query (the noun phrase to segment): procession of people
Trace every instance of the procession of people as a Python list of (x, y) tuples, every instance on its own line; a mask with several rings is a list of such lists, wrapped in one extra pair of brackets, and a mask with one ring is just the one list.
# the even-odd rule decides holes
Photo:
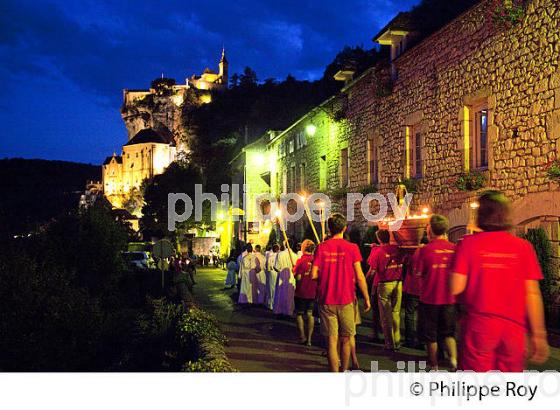
[[(232, 253), (227, 264), (226, 288), (239, 287), (238, 304), (246, 306), (262, 305), (280, 317), (295, 318), (297, 333), (292, 337), (304, 346), (311, 346), (315, 322), (320, 322), (329, 370), (334, 372), (360, 369), (356, 352), (356, 325), (361, 322), (358, 298), (362, 299), (362, 313), (371, 312), (373, 327), (368, 334), (378, 343), (382, 332), (384, 348), (390, 356), (404, 347), (424, 350), (429, 371), (438, 369), (485, 371), (522, 371), (528, 362), (541, 363), (547, 360), (549, 352), (539, 281), (543, 278), (536, 254), (531, 244), (509, 232), (512, 227), (510, 202), (500, 191), (487, 191), (479, 197), (477, 212), (478, 232), (464, 236), (456, 245), (447, 238), (449, 224), (446, 216), (433, 214), (426, 223), (426, 243), (409, 249), (397, 245), (390, 229), (379, 229), (376, 233), (377, 242), (372, 246), (363, 272), (360, 247), (344, 238), (348, 223), (343, 215), (336, 213), (327, 219), (328, 237), (319, 244), (307, 239), (296, 250), (291, 239), (272, 245), (263, 255), (259, 245), (247, 244), (237, 258)], [(404, 329), (404, 341), (401, 335), (401, 323)]]

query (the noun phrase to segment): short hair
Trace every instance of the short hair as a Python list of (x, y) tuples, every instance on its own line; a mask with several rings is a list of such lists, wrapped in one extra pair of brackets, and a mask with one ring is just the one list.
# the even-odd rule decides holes
[(252, 244), (247, 244), (246, 249), (247, 252), (250, 253), (254, 250), (253, 249)]
[(477, 216), (477, 225), (484, 231), (502, 231), (509, 230), (512, 226), (512, 217), (511, 204), (508, 198), (501, 191), (493, 190), (489, 190), (482, 193), (478, 199), (479, 205)]
[(255, 249), (258, 253), (259, 252), (261, 251), (261, 247), (258, 243), (255, 247)]
[(448, 219), (444, 216), (439, 214), (433, 214), (430, 219), (430, 222), (429, 220), (431, 230), (434, 235), (439, 236), (443, 235), (448, 232), (449, 227), (449, 223)]
[(272, 247), (272, 251), (276, 253), (277, 252), (280, 250), (280, 246), (278, 244), (274, 244)]
[(378, 239), (381, 244), (386, 244), (390, 242), (390, 234), (388, 230), (384, 229), (381, 229), (376, 232), (376, 235)]
[(328, 218), (327, 225), (331, 235), (335, 235), (341, 233), (347, 225), (347, 221), (345, 217), (341, 214), (339, 213), (334, 213)]

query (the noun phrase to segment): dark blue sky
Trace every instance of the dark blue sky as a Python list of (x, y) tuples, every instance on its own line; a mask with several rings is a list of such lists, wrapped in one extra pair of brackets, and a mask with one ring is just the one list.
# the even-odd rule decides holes
[(195, 1), (185, 0), (135, 1), (105, 0), (0, 0), (0, 123), (2, 127), (0, 157), (47, 158), (99, 163), (126, 141), (126, 132), (119, 113), (123, 88), (147, 88), (151, 80), (163, 74), (182, 82), (193, 73), (199, 74), (206, 66), (216, 68), (222, 45), (226, 46), (231, 72), (240, 72), (247, 65), (256, 70), (259, 79), (274, 77), (281, 79), (290, 73), (301, 79), (318, 79), (324, 68), (344, 45), (362, 45), (370, 49), (372, 36), (398, 11), (407, 10), (420, 0), (280, 0), (235, 0)]

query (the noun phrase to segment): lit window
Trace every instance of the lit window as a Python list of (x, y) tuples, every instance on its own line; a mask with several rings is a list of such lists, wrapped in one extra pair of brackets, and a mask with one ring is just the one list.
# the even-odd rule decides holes
[(483, 169), (488, 167), (488, 109), (485, 103), (471, 107), (470, 114), (471, 129), (470, 134), (469, 155), (471, 168), (476, 169)]
[(290, 139), (289, 144), (289, 152), (290, 154), (294, 152), (294, 140), (292, 139)]
[(341, 187), (345, 188), (349, 186), (349, 161), (348, 148), (343, 148), (340, 153), (340, 177)]
[(306, 167), (305, 163), (301, 163), (303, 164), (300, 164), (300, 176), (299, 180), (300, 184), (300, 190), (305, 190), (306, 184), (306, 177), (305, 173), (306, 171)]
[(411, 145), (412, 149), (412, 153), (411, 157), (412, 161), (411, 167), (412, 173), (414, 178), (420, 178), (423, 176), (424, 162), (423, 154), (424, 146), (424, 139), (423, 135), (421, 131), (415, 127), (413, 127), (412, 139), (412, 143)]

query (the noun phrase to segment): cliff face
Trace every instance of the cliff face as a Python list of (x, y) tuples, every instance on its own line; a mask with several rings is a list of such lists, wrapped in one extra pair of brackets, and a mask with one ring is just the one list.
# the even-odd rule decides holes
[[(121, 108), (121, 115), (127, 129), (129, 140), (137, 134), (142, 129), (151, 128), (159, 132), (169, 140), (174, 142), (180, 151), (188, 150), (187, 136), (188, 132), (183, 120), (186, 109), (204, 102), (203, 95), (197, 90), (181, 85), (170, 85), (164, 86), (159, 85), (148, 90), (125, 90), (123, 104)], [(209, 92), (206, 98), (210, 97)]]

